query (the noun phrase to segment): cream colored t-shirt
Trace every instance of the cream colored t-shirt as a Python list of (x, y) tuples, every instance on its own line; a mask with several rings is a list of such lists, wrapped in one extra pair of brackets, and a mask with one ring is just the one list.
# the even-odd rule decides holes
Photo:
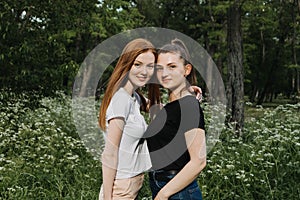
[[(140, 106), (141, 100), (136, 92), (133, 97), (128, 94), (124, 89), (125, 88), (120, 88), (113, 96), (106, 113), (106, 124), (108, 127), (108, 121), (113, 118), (118, 117), (124, 117), (125, 123), (119, 148), (118, 166), (117, 170), (116, 179), (121, 179), (133, 177), (141, 173), (146, 171), (151, 168), (151, 162), (146, 140), (141, 143), (139, 143), (147, 127), (144, 117), (140, 114)], [(108, 133), (104, 133), (105, 139)]]

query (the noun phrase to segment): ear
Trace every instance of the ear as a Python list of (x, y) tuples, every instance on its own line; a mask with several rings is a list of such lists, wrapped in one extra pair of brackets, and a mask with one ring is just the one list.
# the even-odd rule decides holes
[(190, 64), (186, 64), (188, 65), (185, 65), (184, 69), (185, 67), (185, 76), (187, 76), (191, 73), (192, 67), (192, 65)]

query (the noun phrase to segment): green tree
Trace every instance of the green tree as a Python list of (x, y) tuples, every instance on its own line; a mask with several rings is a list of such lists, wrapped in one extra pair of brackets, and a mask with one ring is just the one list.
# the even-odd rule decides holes
[(1, 35), (0, 42), (1, 47), (0, 60), (1, 67), (0, 82), (0, 88), (10, 88), (16, 91), (29, 90), (34, 90), (39, 91), (45, 94), (52, 94), (53, 91), (63, 89), (71, 91), (72, 86), (76, 72), (86, 56), (97, 44), (109, 37), (122, 31), (138, 27), (144, 17), (139, 14), (133, 2), (120, 0), (116, 1), (106, 1), (90, 0), (80, 1), (76, 0), (64, 1), (60, 0), (52, 1), (48, 1), (26, 0), (22, 1), (13, 0), (11, 1), (5, 1), (0, 3), (0, 15), (1, 19), (0, 30)]
[(44, 1), (28, 0), (26, 1), (13, 1), (1, 2), (3, 10), (1, 10), (1, 50), (1, 83), (1, 87), (7, 87), (18, 91), (27, 90), (37, 90), (46, 94), (50, 93), (54, 90), (61, 89), (65, 86), (70, 86), (69, 79), (70, 74), (74, 73), (78, 66), (77, 62), (83, 58), (82, 52), (86, 53), (89, 45), (89, 26), (91, 22), (91, 12), (95, 10), (95, 5), (97, 1), (88, 1), (84, 2), (78, 1)]
[(247, 1), (245, 8), (245, 14), (243, 27), (245, 35), (244, 44), (245, 49), (246, 77), (245, 90), (252, 102), (257, 101), (257, 104), (262, 104), (265, 100), (272, 101), (279, 93), (290, 94), (292, 90), (292, 77), (295, 77), (287, 67), (293, 60), (295, 64), (295, 57), (292, 55), (298, 52), (297, 48), (292, 48), (292, 46), (296, 47), (300, 40), (296, 37), (297, 33), (297, 29), (294, 29), (297, 23), (294, 17), (297, 7), (290, 1)]

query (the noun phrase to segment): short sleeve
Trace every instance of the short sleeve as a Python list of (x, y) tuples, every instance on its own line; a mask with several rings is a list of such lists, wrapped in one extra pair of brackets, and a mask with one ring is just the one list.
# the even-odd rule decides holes
[(203, 111), (200, 106), (198, 101), (197, 101), (195, 97), (191, 96), (187, 98), (184, 98), (184, 100), (180, 101), (181, 116), (180, 129), (187, 131), (196, 128), (200, 128), (204, 130), (205, 130), (205, 126), (204, 119)]
[(126, 120), (128, 117), (130, 112), (131, 102), (131, 101), (128, 95), (121, 92), (116, 92), (111, 101), (108, 107), (106, 114), (106, 121), (108, 121), (111, 119), (118, 117), (124, 118)]

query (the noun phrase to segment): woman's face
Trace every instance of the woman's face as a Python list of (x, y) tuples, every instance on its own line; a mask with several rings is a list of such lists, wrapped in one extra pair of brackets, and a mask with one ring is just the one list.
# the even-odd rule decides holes
[(134, 88), (142, 87), (143, 86), (149, 81), (153, 74), (154, 70), (154, 66), (155, 58), (154, 54), (150, 51), (147, 51), (137, 56), (129, 72), (129, 80), (131, 84), (132, 84)]
[(186, 72), (185, 67), (183, 61), (177, 53), (162, 53), (158, 55), (157, 66), (156, 65), (157, 72), (157, 76), (160, 83), (163, 87), (171, 90), (171, 91), (183, 89), (186, 85), (186, 78), (185, 76)]

